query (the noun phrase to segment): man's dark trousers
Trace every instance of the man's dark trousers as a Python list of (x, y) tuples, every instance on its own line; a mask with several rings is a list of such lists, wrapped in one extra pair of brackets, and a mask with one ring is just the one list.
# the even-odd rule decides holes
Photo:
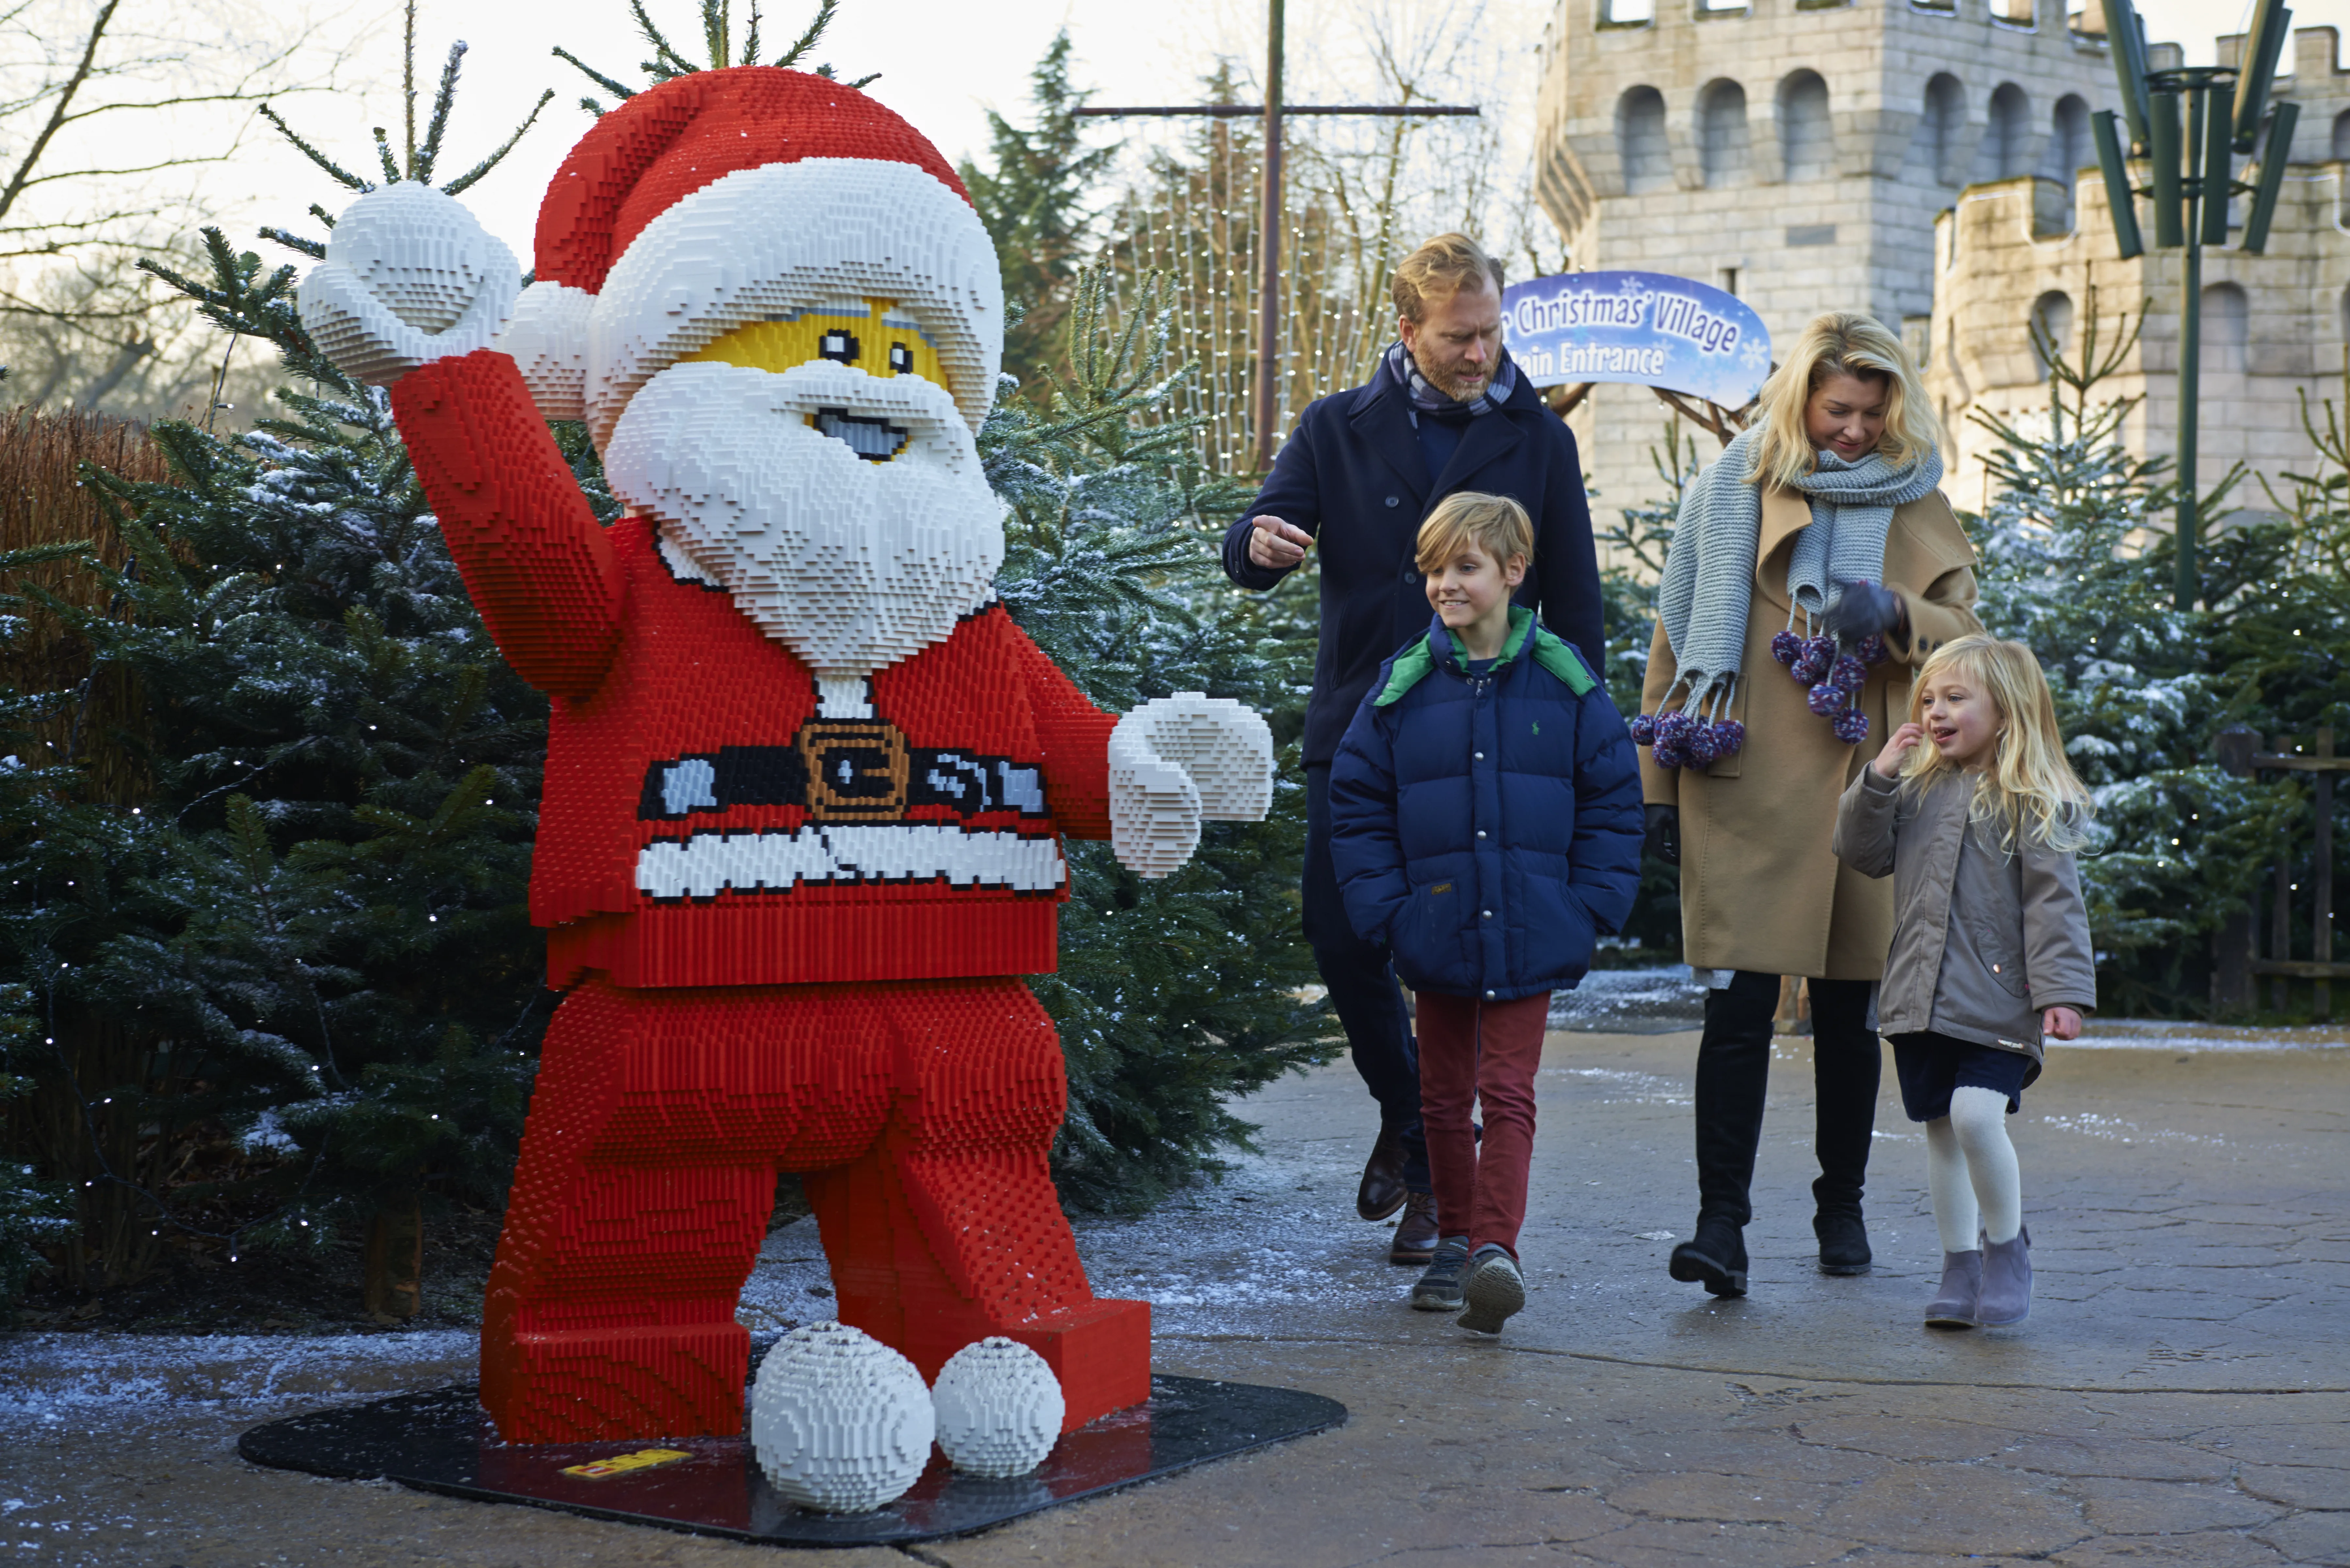
[(1357, 937), (1344, 910), (1330, 851), (1329, 784), (1332, 764), (1325, 763), (1306, 766), (1308, 826), (1303, 888), (1303, 929), (1348, 1041), (1354, 1064), (1380, 1108), (1382, 1128), (1396, 1133), (1405, 1151), (1404, 1181), (1409, 1191), (1425, 1194), (1433, 1190), (1420, 1117), (1419, 1066), (1411, 1026), (1386, 948)]

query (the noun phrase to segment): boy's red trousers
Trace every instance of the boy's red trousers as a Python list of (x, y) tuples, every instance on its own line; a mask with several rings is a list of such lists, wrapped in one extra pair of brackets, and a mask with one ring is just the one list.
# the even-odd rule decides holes
[(1149, 1303), (1093, 1298), (1047, 1170), (1047, 1155), (1066, 1103), (1063, 1058), (1050, 1019), (1021, 981), (998, 978), (858, 984), (625, 989), (592, 976), (560, 1004), (546, 1039), (484, 1314), (482, 1397), (507, 1442), (546, 1442), (739, 1432), (749, 1343), (733, 1310), (766, 1231), (778, 1171), (802, 1171), (831, 1265), (838, 1317), (907, 1355), (929, 1379), (965, 1344), (1003, 1334), (1042, 1353), (1063, 1384), (1067, 1428), (1149, 1397)]
[[(1415, 993), (1422, 1116), (1441, 1234), (1469, 1237), (1471, 1248), (1498, 1243), (1514, 1257), (1523, 1218), (1535, 1123), (1535, 1084), (1548, 1011), (1548, 992), (1498, 1003), (1424, 991)], [(1482, 1111), (1482, 1146), (1471, 1111)]]

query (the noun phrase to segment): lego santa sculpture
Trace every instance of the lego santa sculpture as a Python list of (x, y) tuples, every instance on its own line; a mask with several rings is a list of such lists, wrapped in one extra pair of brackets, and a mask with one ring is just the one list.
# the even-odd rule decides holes
[[(507, 659), (553, 700), (545, 796), (530, 897), (563, 1000), (549, 1029), (485, 1309), (482, 1397), (510, 1442), (738, 1431), (749, 1344), (733, 1309), (765, 1230), (777, 1171), (804, 1171), (845, 1321), (906, 1354), (928, 1376), (971, 1342), (1001, 1334), (1037, 1350), (1060, 1379), (1069, 1428), (1149, 1397), (1149, 1304), (1093, 1296), (1047, 1173), (1066, 1088), (1055, 1028), (1018, 976), (1054, 969), (1066, 836), (1108, 838), (1126, 864), (1160, 875), (1189, 856), (1201, 816), (1260, 817), (1270, 796), (1270, 742), (1262, 720), (1230, 703), (1164, 699), (1119, 719), (1097, 711), (1009, 618), (989, 587), (1003, 553), (1002, 517), (973, 445), (997, 379), (1003, 308), (993, 248), (954, 174), (929, 140), (883, 106), (828, 78), (759, 66), (678, 77), (604, 116), (563, 162), (540, 209), (534, 283), (452, 197), (404, 182), (360, 197), (300, 292), (302, 321), (336, 364), (390, 390), (398, 423), (473, 599)], [(547, 431), (547, 419), (586, 420), (627, 516), (599, 527)]]

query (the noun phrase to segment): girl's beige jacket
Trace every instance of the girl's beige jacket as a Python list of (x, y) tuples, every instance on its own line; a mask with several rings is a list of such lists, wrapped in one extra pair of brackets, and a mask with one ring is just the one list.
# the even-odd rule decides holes
[[(1647, 748), (1639, 749), (1645, 803), (1679, 806), (1684, 958), (1691, 966), (1829, 979), (1879, 980), (1893, 931), (1892, 888), (1840, 865), (1830, 848), (1838, 798), (1906, 716), (1914, 670), (1935, 647), (1981, 628), (1975, 617), (1974, 550), (1939, 491), (1896, 508), (1886, 541), (1885, 586), (1900, 592), (1908, 611), (1908, 635), (1890, 640), (1894, 658), (1874, 669), (1858, 700), (1871, 724), (1867, 740), (1857, 746), (1841, 743), (1770, 651), (1771, 638), (1788, 625), (1787, 566), (1794, 540), (1812, 522), (1808, 504), (1799, 493), (1773, 488), (1761, 498), (1759, 547), (1740, 680), (1731, 712), (1747, 729), (1742, 751), (1701, 771), (1659, 769)], [(1641, 709), (1653, 714), (1674, 677), (1675, 660), (1659, 621), (1653, 639)]]

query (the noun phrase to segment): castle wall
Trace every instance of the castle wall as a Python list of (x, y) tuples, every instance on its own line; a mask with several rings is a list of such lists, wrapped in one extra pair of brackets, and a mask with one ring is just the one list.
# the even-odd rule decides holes
[[(1700, 10), (1693, 0), (1657, 0), (1654, 20), (1627, 26), (1604, 20), (1608, 0), (1564, 0), (1551, 26), (1538, 112), (1537, 192), (1579, 268), (1634, 268), (1688, 275), (1730, 288), (1754, 307), (1780, 343), (1823, 310), (1860, 308), (1920, 336), (1934, 305), (1934, 219), (1973, 180), (2092, 161), (2085, 113), (2114, 99), (2112, 69), (2102, 41), (2073, 34), (2063, 0), (2039, 0), (2027, 23), (1995, 18), (1982, 0), (1934, 9), (1901, 0), (1863, 0), (1822, 8), (1804, 0), (1758, 0), (1738, 10)], [(1665, 410), (1644, 388), (1599, 386), (1574, 421), (1597, 489), (1600, 516), (1661, 493), (1648, 450), (1659, 442)], [(2061, 223), (2064, 184), (2052, 182), (2043, 198)], [(1742, 148), (1731, 83), (1743, 94)]]

